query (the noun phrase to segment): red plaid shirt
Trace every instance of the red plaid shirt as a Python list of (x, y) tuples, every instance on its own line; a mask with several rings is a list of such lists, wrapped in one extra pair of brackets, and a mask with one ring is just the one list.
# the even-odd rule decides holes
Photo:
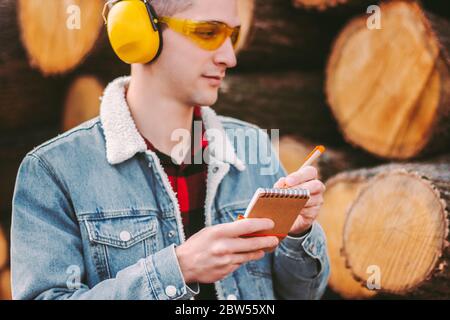
[[(200, 141), (194, 141), (194, 125), (192, 132), (193, 138), (191, 144), (191, 151), (182, 163), (178, 165), (174, 162), (170, 156), (163, 153), (158, 150), (144, 137), (148, 149), (156, 153), (168, 177), (174, 192), (176, 193), (181, 212), (182, 220), (186, 236), (188, 238), (203, 228), (205, 219), (204, 212), (204, 206), (206, 194), (206, 188), (207, 166), (203, 160), (203, 153), (208, 144), (207, 140), (203, 139), (205, 130), (202, 122), (202, 129)], [(196, 299), (216, 299), (215, 290), (213, 284), (200, 284), (200, 292)], [(202, 121), (200, 108), (195, 106), (194, 111), (193, 121)], [(201, 160), (201, 164), (195, 164), (196, 157)], [(190, 156), (190, 161), (185, 160)]]

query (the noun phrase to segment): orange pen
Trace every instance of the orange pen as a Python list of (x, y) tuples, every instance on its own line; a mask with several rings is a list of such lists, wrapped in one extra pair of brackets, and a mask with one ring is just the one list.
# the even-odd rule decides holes
[[(300, 169), (306, 166), (308, 166), (312, 164), (313, 162), (317, 160), (319, 156), (323, 154), (325, 152), (325, 148), (323, 145), (319, 145), (314, 148), (306, 158)], [(288, 187), (285, 183), (281, 188), (286, 188)]]

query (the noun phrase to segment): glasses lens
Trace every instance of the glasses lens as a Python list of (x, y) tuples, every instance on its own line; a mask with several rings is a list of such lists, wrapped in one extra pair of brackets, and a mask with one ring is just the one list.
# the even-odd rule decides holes
[(233, 46), (236, 46), (238, 41), (239, 41), (240, 29), (240, 27), (235, 27), (237, 28), (234, 28), (232, 33), (231, 35), (231, 39)]
[(207, 40), (211, 40), (218, 36), (222, 32), (222, 28), (218, 24), (212, 23), (202, 23), (198, 25), (197, 25), (193, 32), (194, 35), (202, 39)]
[(195, 27), (191, 33), (191, 36), (196, 43), (203, 48), (207, 50), (215, 50), (220, 47), (221, 43), (224, 37), (224, 31), (221, 25), (213, 22), (206, 22), (204, 23), (200, 23)]

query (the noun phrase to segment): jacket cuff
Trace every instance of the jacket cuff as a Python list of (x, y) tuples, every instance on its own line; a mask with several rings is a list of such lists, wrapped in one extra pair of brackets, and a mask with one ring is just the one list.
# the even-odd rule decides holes
[(301, 241), (305, 239), (311, 232), (312, 228), (312, 226), (306, 231), (308, 232), (306, 232), (302, 235), (297, 236), (291, 235), (290, 236), (288, 233), (287, 238), (296, 240)]
[(161, 300), (187, 300), (192, 298), (199, 293), (199, 287), (198, 283), (194, 283), (190, 284), (191, 288), (186, 284), (175, 252), (175, 243), (167, 247), (150, 256), (146, 260), (146, 271), (148, 279), (150, 283), (150, 287), (153, 291), (155, 298)]
[(286, 236), (279, 245), (279, 249), (284, 254), (296, 260), (301, 260), (307, 263), (312, 263), (320, 262), (320, 269), (317, 276), (325, 269), (327, 262), (326, 242), (324, 233), (319, 223), (315, 220), (309, 233), (301, 237)]

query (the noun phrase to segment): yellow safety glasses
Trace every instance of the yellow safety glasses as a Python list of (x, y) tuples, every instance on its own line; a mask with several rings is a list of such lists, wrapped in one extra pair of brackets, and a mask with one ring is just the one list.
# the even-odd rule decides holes
[(171, 17), (160, 17), (158, 21), (166, 25), (171, 29), (176, 32), (186, 36), (200, 47), (206, 50), (213, 51), (221, 47), (229, 36), (235, 49), (239, 38), (240, 30), (240, 26), (233, 28), (222, 22), (216, 21), (198, 21), (183, 19), (179, 19)]

